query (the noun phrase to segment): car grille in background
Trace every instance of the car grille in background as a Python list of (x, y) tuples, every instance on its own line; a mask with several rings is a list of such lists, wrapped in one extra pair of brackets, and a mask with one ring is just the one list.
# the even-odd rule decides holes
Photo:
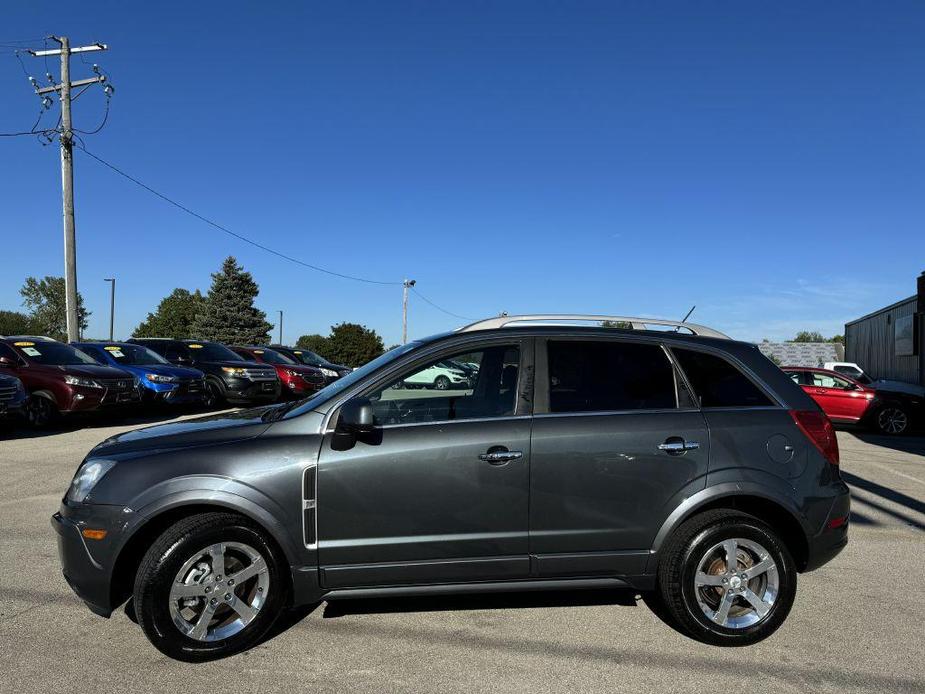
[(317, 385), (323, 385), (325, 381), (324, 375), (320, 372), (310, 372), (306, 373), (302, 372), (304, 373), (300, 373), (301, 378), (306, 382), (310, 384)]
[(16, 386), (10, 385), (0, 385), (0, 402), (7, 402), (13, 400), (17, 389)]
[(125, 379), (98, 379), (98, 381), (103, 387), (116, 392), (123, 392), (131, 390), (134, 385), (133, 379), (127, 378)]
[(263, 369), (245, 368), (249, 378), (256, 381), (262, 381), (277, 380), (276, 372), (272, 369)]

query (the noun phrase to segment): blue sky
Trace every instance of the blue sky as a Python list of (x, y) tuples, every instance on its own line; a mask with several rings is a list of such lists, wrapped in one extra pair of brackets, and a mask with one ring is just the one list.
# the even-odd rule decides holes
[[(107, 126), (85, 140), (88, 149), (164, 193), (241, 233), (318, 266), (380, 280), (415, 279), (422, 294), (455, 314), (474, 317), (510, 312), (568, 311), (681, 317), (695, 303), (694, 318), (747, 340), (790, 338), (800, 328), (839, 334), (845, 321), (914, 293), (915, 276), (925, 268), (925, 5), (920, 2), (421, 2), (14, 3), (5, 8), (0, 43), (64, 33), (75, 43), (107, 42), (112, 50), (85, 58), (100, 63), (117, 87)], [(236, 240), (181, 213), (78, 152), (75, 163), (79, 286), (93, 314), (88, 335), (104, 335), (108, 328), (108, 276), (118, 276), (116, 334), (124, 337), (175, 286), (208, 290), (209, 276), (229, 253), (236, 256), (262, 286), (257, 302), (272, 320), (284, 309), (286, 341), (346, 319), (374, 327), (390, 345), (400, 339), (401, 287), (353, 283), (301, 268)], [(29, 138), (0, 138), (0, 237), (3, 243), (0, 308), (18, 309), (24, 276), (63, 273), (58, 150)], [(39, 106), (13, 53), (0, 45), (0, 132), (28, 130)], [(410, 335), (421, 336), (461, 324), (411, 295)], [(75, 126), (92, 131), (102, 118), (103, 95), (91, 90), (75, 103)], [(90, 67), (74, 57), (73, 80), (92, 75)], [(29, 71), (42, 78), (42, 60), (25, 56)]]

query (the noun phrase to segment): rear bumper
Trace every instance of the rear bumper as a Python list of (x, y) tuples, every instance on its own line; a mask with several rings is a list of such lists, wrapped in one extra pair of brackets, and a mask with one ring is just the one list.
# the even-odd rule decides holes
[(821, 529), (815, 536), (808, 538), (807, 562), (804, 571), (812, 571), (822, 566), (830, 561), (844, 549), (848, 542), (848, 533), (850, 518), (850, 493), (847, 486), (842, 483), (843, 489), (832, 501), (825, 521)]
[[(129, 513), (120, 507), (110, 506), (77, 504), (73, 505), (63, 502), (59, 511), (52, 516), (51, 524), (56, 533), (58, 553), (62, 572), (67, 583), (80, 599), (84, 601), (90, 610), (103, 617), (109, 617), (116, 606), (112, 604), (111, 581), (116, 548), (121, 544), (123, 530)], [(85, 540), (81, 533), (84, 528), (104, 529), (108, 532), (104, 540)]]

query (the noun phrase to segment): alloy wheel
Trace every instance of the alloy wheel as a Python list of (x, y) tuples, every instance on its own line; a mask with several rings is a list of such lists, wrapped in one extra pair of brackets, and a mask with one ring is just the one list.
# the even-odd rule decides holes
[(30, 399), (27, 410), (27, 416), (29, 423), (36, 427), (42, 427), (46, 425), (50, 422), (54, 415), (52, 402), (49, 399), (41, 396), (34, 395)]
[(904, 432), (908, 425), (908, 417), (904, 411), (895, 407), (885, 407), (879, 413), (877, 419), (877, 424), (880, 431), (889, 434), (900, 434)]
[(743, 629), (762, 621), (771, 611), (779, 594), (780, 584), (777, 564), (766, 549), (756, 542), (742, 538), (730, 538), (714, 545), (702, 556), (693, 579), (696, 598), (704, 616), (718, 626), (730, 629)]
[(208, 546), (197, 552), (186, 561), (177, 573), (169, 594), (169, 612), (174, 624), (181, 633), (194, 640), (210, 642), (229, 638), (239, 633), (253, 621), (266, 602), (271, 588), (267, 560), (250, 545), (239, 542), (222, 542)]
[(447, 390), (450, 384), (449, 379), (445, 376), (438, 376), (435, 381), (434, 385), (437, 390)]

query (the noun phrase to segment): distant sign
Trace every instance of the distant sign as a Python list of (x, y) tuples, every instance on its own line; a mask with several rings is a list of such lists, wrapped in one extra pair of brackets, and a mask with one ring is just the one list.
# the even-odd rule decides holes
[(916, 354), (915, 349), (914, 320), (914, 316), (897, 317), (894, 321), (894, 330), (895, 356), (912, 356)]

